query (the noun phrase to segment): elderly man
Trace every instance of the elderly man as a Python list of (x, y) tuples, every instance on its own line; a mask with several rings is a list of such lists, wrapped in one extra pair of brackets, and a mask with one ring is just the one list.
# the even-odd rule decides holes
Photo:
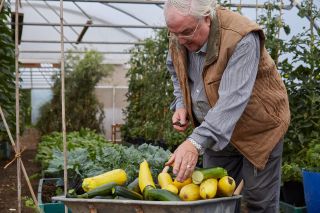
[(195, 127), (192, 133), (176, 150), (166, 165), (172, 165), (178, 180), (182, 181), (191, 175), (198, 161), (198, 156), (203, 154), (203, 167), (221, 166), (227, 169), (230, 176), (234, 177), (238, 184), (242, 178), (244, 182), (243, 195), (248, 207), (249, 212), (278, 212), (281, 171), (282, 139), (288, 127), (290, 120), (290, 115), (287, 92), (274, 62), (264, 47), (265, 39), (263, 32), (259, 26), (245, 17), (221, 7), (216, 7), (214, 0), (168, 0), (165, 5), (164, 15), (169, 32), (170, 43), (167, 64), (173, 80), (175, 100), (172, 104), (172, 108), (175, 112), (172, 118), (173, 126), (177, 131), (184, 131), (188, 127), (189, 121)]

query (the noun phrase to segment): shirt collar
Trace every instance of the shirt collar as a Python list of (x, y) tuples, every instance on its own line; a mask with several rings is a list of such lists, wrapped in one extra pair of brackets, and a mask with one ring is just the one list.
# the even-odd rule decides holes
[(198, 54), (202, 53), (206, 54), (207, 52), (207, 42), (205, 42), (205, 44), (200, 48), (201, 49), (196, 52)]

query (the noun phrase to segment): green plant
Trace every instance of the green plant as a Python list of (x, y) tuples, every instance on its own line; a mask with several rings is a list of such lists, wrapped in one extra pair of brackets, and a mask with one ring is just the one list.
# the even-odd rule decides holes
[(315, 140), (310, 143), (310, 144), (306, 154), (306, 169), (313, 171), (320, 172), (320, 145), (319, 141)]
[(40, 212), (34, 202), (32, 198), (27, 196), (23, 196), (25, 197), (22, 197), (23, 202), (24, 200), (24, 205), (28, 208), (32, 209), (34, 212)]
[[(4, 5), (0, 14), (0, 81), (0, 105), (3, 111), (11, 133), (15, 136), (16, 111), (15, 104), (15, 47), (14, 42), (12, 39), (12, 34), (13, 32), (7, 24), (7, 20), (9, 20), (11, 15), (10, 8), (10, 4), (5, 0)], [(30, 113), (30, 91), (20, 89), (20, 132), (23, 132), (25, 126), (31, 118)], [(3, 122), (0, 117), (0, 142), (5, 140), (10, 141), (8, 136)]]
[[(0, 52), (0, 105), (3, 111), (10, 129), (14, 134), (15, 128), (15, 69), (15, 60), (14, 43), (12, 40), (12, 32), (8, 25), (7, 26), (7, 21), (10, 17), (10, 8), (9, 3), (5, 0), (3, 9), (0, 15), (0, 47), (1, 45)], [(8, 138), (5, 127), (1, 118), (0, 121), (0, 141), (9, 139)]]
[[(309, 1), (303, 1), (298, 15), (302, 18), (309, 16), (311, 20), (309, 29), (305, 29), (305, 32), (294, 35), (290, 41), (286, 45), (287, 56), (282, 58), (281, 69), (288, 92), (291, 114), (291, 123), (284, 141), (283, 166), (283, 179), (297, 179), (297, 168), (301, 169), (311, 166), (313, 161), (309, 157), (314, 156), (307, 153), (314, 148), (312, 145), (315, 141), (320, 142), (320, 63), (319, 59), (320, 51), (320, 40), (319, 33), (314, 31), (313, 23), (320, 18), (319, 10), (316, 5)], [(301, 172), (299, 172), (299, 178), (301, 181)]]
[[(102, 64), (103, 55), (95, 51), (87, 51), (82, 59), (79, 55), (69, 54), (67, 55), (65, 71), (66, 69), (65, 86), (66, 120), (66, 128), (70, 131), (80, 130), (82, 128), (89, 128), (98, 131), (103, 131), (102, 124), (104, 117), (103, 107), (102, 104), (98, 103), (97, 99), (94, 93), (95, 85), (104, 77), (110, 74), (113, 70), (112, 66)], [(62, 125), (61, 112), (61, 80), (59, 75), (54, 76), (55, 82), (53, 88), (53, 98), (50, 102), (41, 107), (41, 115), (37, 123), (37, 126), (43, 133), (47, 133), (60, 130)]]
[[(129, 147), (117, 144), (113, 144), (105, 140), (103, 136), (95, 133), (87, 129), (84, 129), (79, 132), (70, 132), (67, 134), (68, 150), (68, 175), (79, 175), (83, 178), (95, 176), (115, 169), (123, 169), (126, 171), (128, 178), (128, 182), (132, 181), (137, 177), (139, 169), (139, 164), (145, 159), (149, 162), (152, 167), (152, 173), (156, 179), (156, 175), (162, 171), (164, 163), (169, 159), (171, 152), (156, 146), (145, 144), (143, 144), (137, 147), (131, 146)], [(46, 176), (57, 176), (62, 177), (63, 171), (63, 162), (62, 133), (55, 132), (48, 135), (44, 135), (39, 143), (36, 157), (36, 161), (40, 162)]]
[(264, 13), (259, 16), (258, 23), (263, 28), (266, 40), (265, 41), (265, 45), (270, 55), (273, 59), (275, 61), (276, 65), (279, 65), (279, 58), (282, 54), (286, 54), (285, 41), (280, 36), (279, 37), (281, 29), (286, 35), (290, 34), (290, 26), (285, 23), (280, 14), (281, 13), (280, 6), (281, 0), (275, 0), (271, 1), (268, 1), (268, 2), (264, 4), (264, 9), (265, 13)]
[(160, 141), (165, 141), (165, 145), (171, 149), (171, 150), (185, 139), (187, 135), (186, 133), (181, 134), (175, 131), (172, 127), (171, 121), (172, 113), (169, 109), (170, 103), (174, 100), (173, 93), (173, 88), (169, 72), (167, 71), (166, 64), (167, 49), (168, 45), (167, 32), (165, 29), (157, 32), (156, 38), (148, 39), (147, 38), (145, 46), (136, 46), (131, 52), (130, 68), (127, 74), (129, 81), (129, 87), (127, 97), (128, 105), (125, 110), (126, 122), (122, 129), (125, 141), (132, 139), (141, 138), (151, 142), (156, 145), (158, 145)]

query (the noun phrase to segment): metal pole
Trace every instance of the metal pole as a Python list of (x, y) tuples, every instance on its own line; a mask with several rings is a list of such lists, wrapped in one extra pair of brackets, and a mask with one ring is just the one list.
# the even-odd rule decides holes
[[(164, 4), (165, 1), (164, 0), (160, 1), (146, 0), (63, 0), (66, 2), (92, 2), (109, 3), (116, 3), (139, 4)], [(46, 0), (49, 1), (60, 1), (58, 0)], [(43, 1), (41, 0), (31, 0), (34, 1)]]
[[(92, 24), (74, 23), (67, 23), (63, 25), (65, 26), (63, 27), (82, 27), (87, 26), (101, 28), (143, 28), (154, 29), (158, 29), (167, 28), (164, 26), (156, 26), (136, 25), (125, 25), (107, 24)], [(60, 26), (60, 23), (47, 23), (29, 22), (25, 22), (23, 23), (18, 23), (18, 25), (31, 26), (51, 26), (55, 27), (56, 26)], [(5, 24), (11, 25), (15, 25), (15, 23), (8, 22)]]
[[(125, 42), (117, 41), (113, 42), (95, 41), (81, 41), (81, 44), (96, 44), (113, 45), (143, 45), (146, 43), (144, 42)], [(48, 40), (21, 40), (21, 42), (26, 43), (60, 43), (60, 41)], [(64, 43), (66, 44), (77, 43), (77, 41), (65, 41)]]
[(256, 12), (256, 23), (258, 19), (258, 0), (256, 0), (256, 8), (255, 6)]
[[(36, 51), (30, 50), (22, 50), (24, 51), (20, 51), (20, 53), (36, 53), (34, 54), (40, 53), (38, 54), (45, 53), (60, 53), (60, 51), (40, 51), (34, 50)], [(128, 52), (112, 52), (102, 51), (98, 51), (99, 53), (106, 54), (131, 54)], [(87, 52), (85, 51), (71, 51), (73, 52), (69, 52), (69, 54), (84, 54)]]
[[(165, 0), (161, 1), (145, 0), (63, 0), (66, 2), (89, 2), (108, 3), (115, 3), (134, 4), (148, 4), (161, 5), (165, 3)], [(264, 8), (264, 5), (262, 4), (257, 4), (259, 5), (253, 4), (242, 4), (242, 7), (245, 8), (256, 8), (256, 7), (260, 8)], [(239, 4), (235, 3), (230, 3), (232, 4), (228, 4), (228, 6), (233, 7), (239, 7)], [(294, 6), (292, 5), (285, 5), (283, 9), (290, 9)], [(32, 1), (43, 1), (41, 0), (29, 0)], [(49, 1), (60, 1), (58, 0), (46, 0)]]

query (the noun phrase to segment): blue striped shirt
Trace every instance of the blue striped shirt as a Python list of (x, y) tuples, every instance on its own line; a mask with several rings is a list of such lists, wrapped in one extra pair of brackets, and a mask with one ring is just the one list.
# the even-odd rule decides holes
[[(216, 151), (221, 150), (228, 145), (232, 135), (235, 126), (242, 114), (250, 98), (257, 74), (260, 55), (260, 50), (259, 35), (255, 33), (248, 33), (237, 45), (232, 56), (229, 60), (226, 68), (221, 79), (220, 85), (218, 90), (219, 98), (216, 104), (211, 108), (208, 102), (203, 85), (202, 73), (205, 61), (205, 57), (207, 50), (207, 43), (197, 52), (189, 52), (189, 65), (188, 69), (189, 85), (191, 93), (192, 105), (193, 112), (200, 125), (194, 129), (190, 137), (205, 149), (211, 149)], [(167, 66), (173, 80), (175, 101), (170, 105), (172, 110), (185, 107), (183, 101), (180, 86), (173, 65), (170, 54), (167, 56)]]

